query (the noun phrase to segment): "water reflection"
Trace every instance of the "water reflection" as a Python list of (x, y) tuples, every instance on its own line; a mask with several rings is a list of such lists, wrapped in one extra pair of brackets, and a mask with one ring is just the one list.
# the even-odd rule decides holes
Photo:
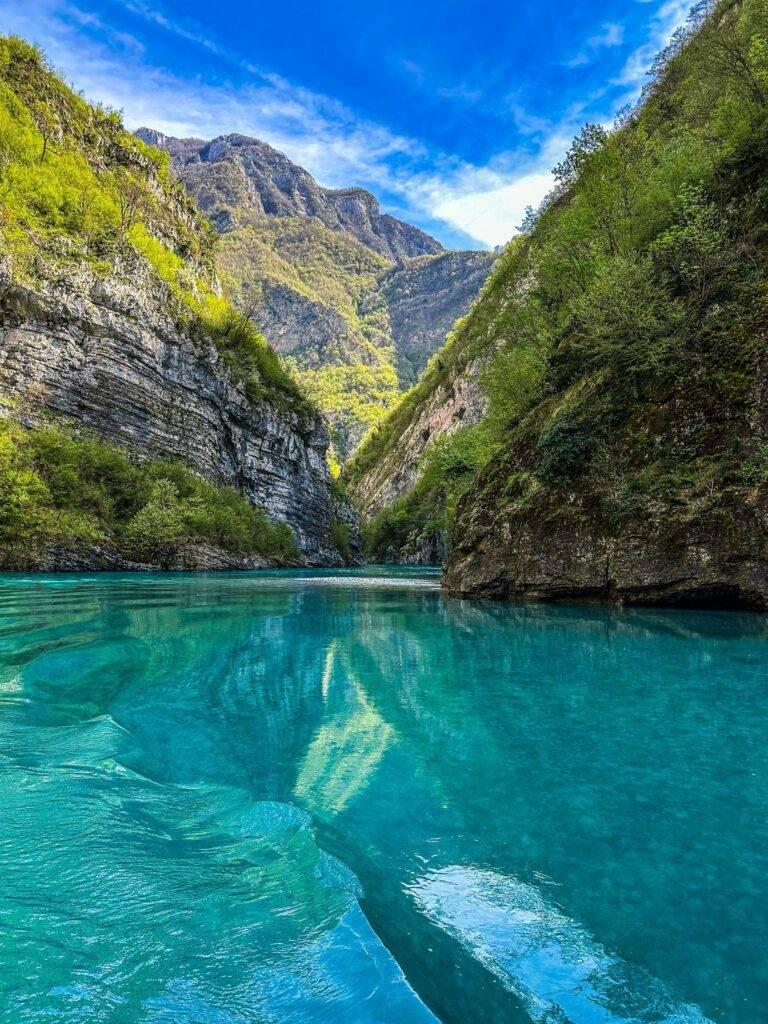
[(438, 926), (445, 929), (467, 948), (516, 995), (534, 1022), (567, 1021), (571, 1024), (641, 1024), (650, 1020), (664, 1024), (710, 1024), (694, 1005), (679, 1003), (660, 980), (610, 954), (576, 922), (567, 919), (541, 888), (490, 871), (464, 866), (452, 866), (426, 874), (411, 887), (417, 903)]
[(334, 639), (327, 651), (321, 686), (325, 710), (324, 718), (309, 746), (298, 774), (294, 791), (296, 798), (319, 817), (328, 817), (342, 812), (352, 799), (363, 793), (384, 754), (396, 740), (396, 732), (381, 716), (369, 700), (349, 654), (339, 639)]

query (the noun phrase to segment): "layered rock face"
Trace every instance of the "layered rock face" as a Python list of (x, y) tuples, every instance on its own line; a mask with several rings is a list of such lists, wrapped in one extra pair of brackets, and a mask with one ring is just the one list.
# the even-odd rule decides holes
[(406, 386), (415, 383), (430, 358), (439, 348), (459, 317), (466, 314), (480, 291), (495, 261), (496, 254), (477, 251), (449, 251), (434, 257), (417, 258), (391, 270), (381, 278), (381, 289), (388, 309), (399, 380)]
[[(397, 425), (387, 451), (360, 474), (354, 476), (350, 483), (350, 489), (357, 506), (365, 516), (371, 517), (409, 491), (417, 482), (421, 473), (421, 460), (428, 445), (437, 439), (462, 427), (477, 424), (484, 414), (487, 402), (478, 380), (486, 359), (477, 359), (468, 365), (460, 375), (445, 375), (427, 397), (414, 408), (412, 415)], [(422, 560), (432, 563), (438, 542), (430, 538), (428, 544), (430, 556)], [(415, 547), (423, 546), (420, 539), (414, 538)]]
[[(328, 434), (321, 418), (283, 411), (266, 402), (253, 403), (232, 379), (212, 343), (181, 334), (145, 265), (138, 260), (118, 265), (114, 274), (102, 279), (85, 265), (40, 281), (33, 290), (12, 281), (6, 265), (0, 268), (0, 388), (12, 414), (32, 424), (49, 413), (69, 419), (128, 449), (140, 458), (180, 459), (215, 483), (234, 486), (273, 518), (291, 525), (304, 559), (311, 564), (338, 564), (341, 560), (332, 538), (333, 505), (326, 459)], [(213, 554), (200, 557), (201, 566), (221, 564)]]
[(222, 231), (231, 227), (232, 209), (278, 217), (315, 217), (331, 230), (347, 232), (371, 249), (395, 261), (444, 250), (439, 243), (421, 230), (380, 212), (378, 199), (362, 188), (328, 189), (319, 186), (309, 173), (289, 160), (286, 156), (260, 140), (237, 134), (222, 136), (210, 141), (171, 138), (151, 129), (141, 128), (136, 133), (143, 141), (168, 151), (172, 156), (176, 172), (207, 217)]

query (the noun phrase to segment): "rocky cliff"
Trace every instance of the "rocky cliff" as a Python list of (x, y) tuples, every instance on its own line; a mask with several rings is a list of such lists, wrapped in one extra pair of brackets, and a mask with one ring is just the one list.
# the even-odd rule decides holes
[(300, 380), (330, 420), (334, 448), (341, 459), (349, 457), (367, 431), (396, 400), (401, 390), (414, 382), (457, 319), (467, 313), (494, 261), (494, 254), (482, 252), (445, 252), (439, 243), (412, 226), (380, 213), (376, 199), (361, 189), (332, 190), (323, 188), (304, 170), (261, 141), (234, 134), (210, 141), (168, 138), (148, 129), (139, 129), (139, 138), (163, 147), (171, 156), (173, 168), (199, 206), (223, 234), (218, 247), (218, 260), (227, 292), (281, 353), (290, 356)]
[[(421, 478), (423, 454), (431, 444), (455, 431), (479, 423), (488, 403), (479, 382), (485, 359), (479, 357), (468, 363), (458, 374), (441, 373), (430, 391), (411, 405), (404, 405), (381, 427), (381, 434), (387, 440), (368, 462), (369, 452), (366, 447), (361, 451), (359, 460), (354, 460), (347, 473), (351, 493), (358, 508), (367, 518), (375, 515), (409, 492)], [(371, 448), (380, 439), (375, 436), (371, 440)]]
[[(703, 607), (768, 608), (768, 368), (766, 361), (768, 98), (762, 85), (768, 78), (766, 7), (752, 0), (713, 2), (697, 6), (686, 26), (657, 61), (642, 103), (607, 131), (598, 125), (585, 125), (554, 172), (556, 188), (503, 255), (476, 305), (420, 383), (362, 448), (350, 466), (350, 486), (364, 508), (376, 513), (366, 528), (369, 549), (418, 558), (439, 528), (446, 541), (445, 585), (452, 593), (526, 600), (572, 599)], [(426, 450), (415, 478), (412, 468), (420, 429), (425, 439), (438, 407), (449, 408), (445, 383), (475, 378), (480, 365), (486, 404), (475, 426), (454, 426)]]
[[(635, 604), (768, 609), (768, 334), (765, 299), (768, 276), (766, 217), (768, 100), (753, 84), (767, 79), (768, 61), (763, 45), (768, 25), (765, 5), (746, 2), (699, 5), (685, 30), (658, 61), (643, 105), (608, 134), (593, 125), (583, 131), (557, 170), (558, 190), (538, 215), (510, 278), (529, 282), (513, 313), (518, 339), (547, 337), (549, 350), (543, 373), (499, 436), (499, 446), (459, 501), (444, 584), (454, 593), (528, 600), (581, 599)], [(574, 241), (581, 231), (590, 257), (583, 261)], [(719, 59), (725, 53), (740, 55), (738, 68)], [(681, 139), (689, 156), (680, 163)]]
[[(0, 395), (3, 415), (28, 425), (58, 423), (116, 445), (138, 462), (180, 463), (219, 487), (230, 487), (275, 523), (289, 526), (302, 563), (339, 564), (343, 559), (333, 535), (345, 522), (345, 546), (354, 554), (354, 523), (333, 495), (326, 457), (329, 437), (323, 420), (255, 329), (222, 298), (210, 256), (210, 238), (186, 194), (166, 171), (167, 158), (126, 134), (118, 118), (88, 105), (46, 67), (36, 50), (19, 41), (0, 39), (0, 121), (6, 128), (4, 158), (5, 188), (0, 199)], [(3, 449), (0, 490), (15, 495), (17, 530), (42, 537), (42, 516), (52, 538), (67, 520), (72, 536), (95, 538), (111, 509), (79, 504), (60, 465), (45, 482), (32, 467), (18, 467), (9, 446)], [(219, 498), (219, 525), (201, 526), (203, 491), (184, 511), (205, 535), (235, 537), (237, 522), (246, 523), (236, 498)], [(219, 554), (209, 546), (198, 546), (200, 567), (258, 564), (260, 559)], [(121, 499), (138, 508), (149, 499), (142, 522), (152, 522), (152, 497), (133, 495), (130, 474)], [(117, 564), (105, 545), (92, 564)], [(177, 486), (167, 481), (160, 492), (171, 502)]]
[[(666, 507), (667, 521), (634, 521), (618, 528), (594, 515), (589, 497), (575, 497), (567, 515), (557, 508), (550, 517), (543, 508), (534, 514), (501, 508), (498, 496), (487, 489), (481, 498), (465, 500), (445, 576), (446, 589), (457, 594), (533, 601), (592, 600), (634, 605), (742, 608), (768, 611), (768, 572), (766, 560), (766, 536), (768, 532), (768, 500), (756, 489), (744, 496), (735, 494), (710, 505), (694, 517), (678, 517), (673, 506)], [(491, 478), (485, 481), (486, 488), (494, 487)]]
[(429, 359), (441, 346), (459, 318), (465, 315), (480, 292), (496, 258), (495, 253), (468, 251), (449, 251), (438, 255), (417, 258), (390, 270), (381, 277), (381, 290), (388, 309), (398, 377), (403, 386), (408, 387), (415, 383), (426, 366)]
[[(369, 523), (369, 557), (383, 561), (429, 563), (443, 562), (447, 548), (448, 518), (446, 508), (449, 497), (442, 471), (435, 465), (429, 468), (430, 453), (438, 463), (443, 461), (445, 444), (452, 438), (471, 437), (473, 431), (480, 429), (489, 407), (487, 372), (496, 352), (510, 342), (506, 311), (514, 290), (504, 269), (510, 255), (499, 256), (492, 272), (483, 283), (478, 300), (467, 315), (456, 322), (444, 345), (439, 348), (415, 386), (402, 397), (376, 430), (369, 435), (343, 471), (351, 496)], [(450, 458), (454, 485), (469, 474), (474, 463), (469, 452)]]
[(181, 333), (147, 267), (137, 260), (119, 264), (106, 279), (83, 267), (39, 281), (34, 289), (14, 282), (8, 270), (0, 270), (0, 391), (15, 414), (32, 423), (51, 413), (77, 423), (145, 458), (180, 459), (211, 481), (236, 487), (254, 504), (293, 529), (302, 555), (311, 564), (333, 564), (341, 560), (332, 538), (333, 513), (326, 456), (329, 436), (320, 417), (281, 410), (267, 402), (252, 402), (230, 374), (212, 342)]

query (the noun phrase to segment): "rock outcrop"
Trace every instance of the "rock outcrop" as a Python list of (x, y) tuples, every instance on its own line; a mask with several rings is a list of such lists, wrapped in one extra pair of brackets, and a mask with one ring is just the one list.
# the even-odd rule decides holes
[(445, 587), (454, 594), (532, 601), (583, 600), (635, 605), (738, 608), (768, 611), (768, 567), (765, 538), (768, 534), (768, 499), (756, 489), (729, 505), (714, 506), (692, 520), (674, 522), (673, 515), (654, 524), (634, 522), (616, 531), (594, 514), (584, 502), (575, 502), (568, 515), (548, 516), (541, 510), (505, 509), (487, 488), (482, 496), (468, 496), (462, 509), (444, 579)]
[(268, 402), (253, 402), (231, 377), (213, 343), (186, 335), (178, 327), (146, 266), (138, 260), (120, 265), (115, 274), (100, 278), (86, 264), (40, 281), (34, 289), (14, 282), (6, 266), (0, 273), (0, 389), (11, 413), (29, 424), (53, 413), (125, 447), (140, 458), (180, 459), (212, 482), (234, 486), (272, 518), (290, 524), (304, 559), (308, 564), (337, 564), (341, 559), (332, 538), (333, 510), (326, 456), (328, 437), (322, 418), (279, 409)]
[[(15, 37), (0, 37), (0, 121), (12, 128), (3, 139), (3, 188), (0, 197), (0, 412), (3, 422), (2, 492), (7, 501), (0, 525), (0, 564), (16, 568), (144, 568), (126, 560), (135, 556), (155, 559), (166, 568), (252, 568), (270, 557), (282, 563), (333, 565), (355, 558), (357, 539), (353, 515), (333, 489), (326, 459), (329, 440), (325, 421), (260, 333), (224, 296), (214, 263), (213, 237), (183, 186), (168, 171), (166, 158), (126, 131), (118, 116), (87, 104), (49, 67), (37, 49)], [(29, 453), (39, 439), (49, 447)]]

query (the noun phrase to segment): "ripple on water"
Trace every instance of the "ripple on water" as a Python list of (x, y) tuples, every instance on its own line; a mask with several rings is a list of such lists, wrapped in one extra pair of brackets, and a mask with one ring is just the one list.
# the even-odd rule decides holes
[[(242, 1022), (292, 1020), (375, 1022), (386, 1019), (427, 1024), (434, 1019), (407, 984), (402, 972), (368, 924), (357, 902), (362, 889), (348, 867), (318, 848), (307, 812), (286, 803), (252, 800), (242, 791), (226, 787), (156, 784), (107, 756), (122, 729), (106, 717), (80, 727), (81, 764), (26, 770), (17, 763), (2, 781), (6, 800), (0, 859), (9, 866), (3, 884), (8, 895), (0, 910), (0, 934), (15, 936), (15, 955), (26, 962), (26, 975), (0, 984), (7, 1021), (112, 1022)], [(73, 729), (65, 727), (57, 753), (70, 753)]]

